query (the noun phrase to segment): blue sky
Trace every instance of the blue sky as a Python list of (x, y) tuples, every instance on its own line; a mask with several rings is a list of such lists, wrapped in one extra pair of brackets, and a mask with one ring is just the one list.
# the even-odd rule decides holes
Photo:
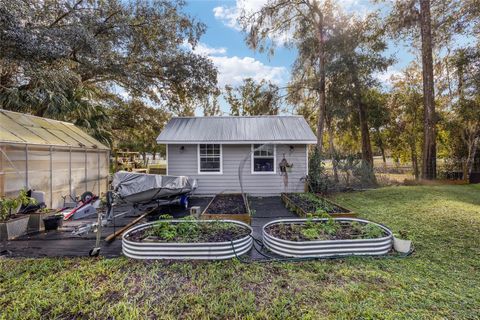
[[(259, 53), (248, 48), (244, 41), (244, 35), (236, 23), (236, 17), (240, 7), (246, 7), (253, 10), (260, 7), (266, 0), (187, 0), (185, 11), (192, 16), (206, 24), (207, 29), (195, 51), (210, 57), (220, 72), (218, 78), (221, 89), (227, 84), (238, 85), (243, 78), (251, 77), (257, 80), (267, 79), (283, 87), (288, 82), (290, 69), (295, 57), (295, 51), (282, 47), (278, 48), (273, 56), (269, 57), (266, 53)], [(398, 61), (384, 73), (377, 75), (379, 79), (387, 85), (390, 76), (399, 73), (414, 57), (401, 42), (390, 41), (389, 48), (385, 54), (389, 56), (393, 55)], [(372, 4), (367, 0), (338, 0), (339, 4), (347, 11), (354, 11), (361, 14), (373, 9)], [(228, 106), (221, 100), (221, 107), (224, 112), (228, 111)]]

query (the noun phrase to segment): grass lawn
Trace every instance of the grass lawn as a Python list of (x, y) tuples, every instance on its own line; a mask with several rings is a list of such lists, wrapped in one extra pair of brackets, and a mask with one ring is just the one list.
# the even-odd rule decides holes
[(0, 259), (0, 319), (49, 318), (63, 319), (82, 318), (106, 319), (181, 318), (193, 319), (204, 318), (316, 319), (321, 318), (354, 319), (480, 319), (480, 186), (416, 186), (412, 187), (390, 187), (370, 191), (342, 194), (335, 198), (337, 202), (358, 212), (361, 217), (385, 224), (395, 231), (406, 228), (414, 238), (416, 253), (409, 258), (351, 258), (339, 260), (292, 263), (244, 264), (235, 260), (220, 262), (137, 262), (124, 259)]

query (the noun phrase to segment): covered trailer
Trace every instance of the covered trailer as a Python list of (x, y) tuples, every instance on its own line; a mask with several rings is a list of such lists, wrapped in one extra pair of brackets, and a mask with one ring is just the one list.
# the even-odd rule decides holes
[(0, 196), (16, 196), (21, 188), (26, 188), (45, 192), (45, 202), (48, 207), (57, 208), (63, 205), (63, 197), (67, 196), (67, 202), (72, 197), (79, 196), (86, 191), (90, 191), (99, 195), (107, 191), (108, 185), (109, 161), (109, 148), (104, 145), (74, 125), (70, 123), (19, 113), (4, 110), (0, 110)]

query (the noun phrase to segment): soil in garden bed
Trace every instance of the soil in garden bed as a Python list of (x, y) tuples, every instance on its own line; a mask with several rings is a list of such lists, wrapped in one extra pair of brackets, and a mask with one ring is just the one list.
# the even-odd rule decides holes
[(244, 237), (250, 234), (250, 230), (242, 226), (227, 222), (217, 221), (219, 222), (198, 223), (187, 220), (179, 223), (171, 223), (167, 221), (161, 221), (149, 228), (130, 233), (129, 240), (137, 242), (154, 242), (171, 243), (175, 242), (182, 243), (224, 242), (236, 240)]
[(327, 201), (325, 201), (313, 194), (303, 193), (287, 193), (287, 195), (295, 204), (301, 208), (307, 213), (315, 213), (318, 209), (322, 209), (328, 213), (349, 213), (350, 211), (344, 209), (339, 207), (332, 204)]
[[(332, 240), (370, 239), (387, 236), (383, 229), (371, 224), (367, 227), (368, 224), (358, 223), (353, 224), (349, 222), (335, 222), (338, 226), (336, 231), (331, 233), (326, 232), (322, 225), (325, 225), (325, 222), (311, 222), (310, 224), (288, 223), (282, 224), (280, 223), (271, 225), (266, 228), (267, 233), (277, 238), (285, 240), (294, 241)], [(378, 229), (369, 232), (369, 228)], [(374, 231), (378, 234), (373, 234)], [(311, 230), (317, 230), (312, 232)]]
[(207, 208), (205, 212), (207, 214), (246, 214), (247, 212), (242, 195), (240, 194), (218, 194), (214, 199)]

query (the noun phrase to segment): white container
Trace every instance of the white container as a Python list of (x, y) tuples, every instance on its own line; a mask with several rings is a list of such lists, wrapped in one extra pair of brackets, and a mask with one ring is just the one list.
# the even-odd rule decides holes
[(410, 252), (411, 248), (412, 242), (411, 240), (407, 240), (401, 239), (394, 237), (393, 245), (395, 250), (396, 251), (400, 253), (406, 253)]

